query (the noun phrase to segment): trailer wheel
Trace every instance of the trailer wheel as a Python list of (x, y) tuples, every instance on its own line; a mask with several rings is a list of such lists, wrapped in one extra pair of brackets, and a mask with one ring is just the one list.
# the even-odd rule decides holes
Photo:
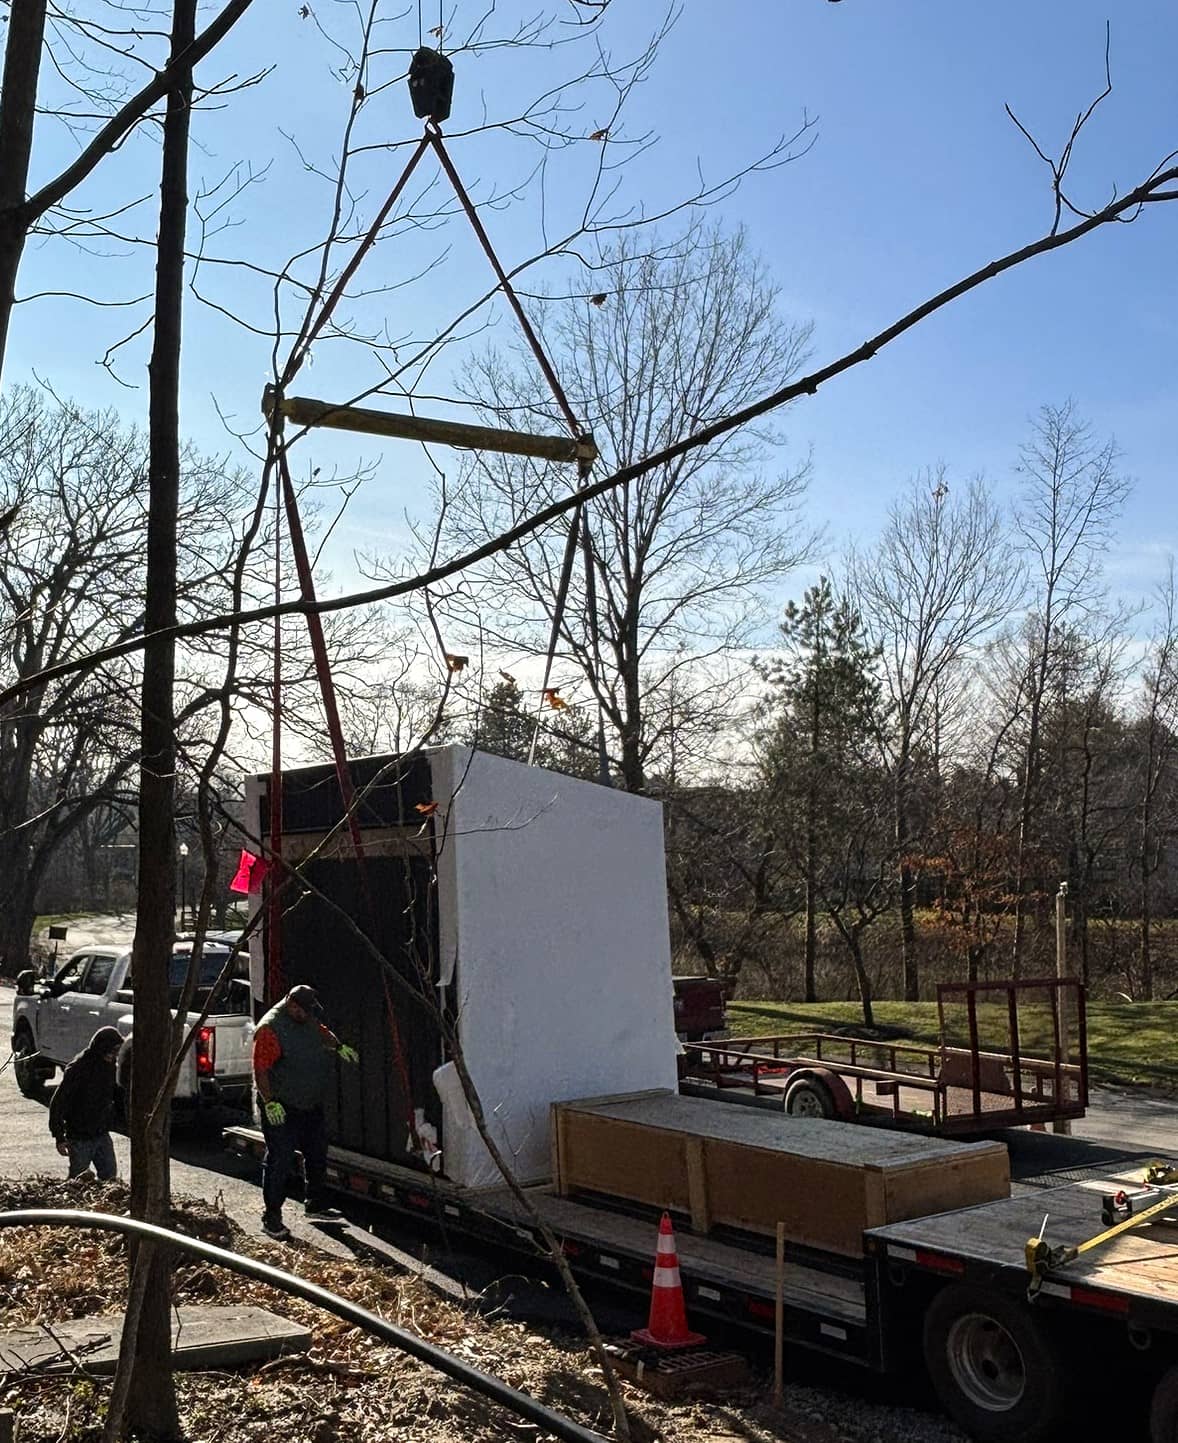
[(950, 1286), (935, 1296), (926, 1313), (923, 1336), (926, 1366), (941, 1403), (966, 1432), (980, 1443), (1044, 1443), (1053, 1436), (1064, 1415), (1068, 1393), (1066, 1365), (1033, 1316), (1022, 1305), (1004, 1297), (965, 1286)]
[(1171, 1366), (1161, 1377), (1153, 1394), (1150, 1413), (1150, 1443), (1178, 1443), (1178, 1366)]
[(838, 1113), (830, 1087), (822, 1079), (812, 1074), (802, 1074), (788, 1084), (785, 1091), (783, 1104), (785, 1112), (793, 1116), (809, 1118), (834, 1119)]
[(42, 1094), (45, 1084), (53, 1074), (53, 1065), (42, 1062), (36, 1055), (38, 1049), (28, 1025), (22, 1025), (13, 1037), (14, 1073), (19, 1091), (27, 1098), (36, 1098)]

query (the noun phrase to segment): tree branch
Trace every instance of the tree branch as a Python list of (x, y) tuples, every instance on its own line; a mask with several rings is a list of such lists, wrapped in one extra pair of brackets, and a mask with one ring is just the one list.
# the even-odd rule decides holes
[[(312, 603), (297, 601), (208, 617), (167, 629), (176, 639), (226, 630), (233, 625), (263, 622), (277, 616), (346, 610), (408, 595), (463, 571), (515, 544), (573, 509), (805, 395), (813, 395), (827, 382), (876, 356), (879, 351), (936, 312), (990, 280), (1033, 259), (1075, 242), (1103, 225), (1126, 220), (1126, 212), (1137, 210), (1178, 179), (1178, 164), (1155, 172), (1144, 182), (1108, 206), (1063, 231), (1048, 234), (984, 266), (934, 295), (855, 349), (820, 368), (672, 444), (536, 512), (491, 541), (419, 575), (378, 587)], [(50, 667), (0, 691), (0, 707), (34, 685), (143, 649), (149, 638), (144, 636)], [(243, 10), (250, 0), (233, 0)]]

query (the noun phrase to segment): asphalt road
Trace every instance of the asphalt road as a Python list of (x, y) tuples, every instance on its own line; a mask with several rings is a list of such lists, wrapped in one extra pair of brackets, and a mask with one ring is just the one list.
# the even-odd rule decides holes
[[(576, 1320), (560, 1288), (520, 1276), (520, 1259), (494, 1259), (476, 1250), (468, 1250), (427, 1224), (419, 1226), (351, 1197), (342, 1199), (350, 1225), (342, 1230), (307, 1223), (296, 1200), (289, 1201), (283, 1216), (297, 1239), (293, 1247), (312, 1246), (340, 1257), (360, 1256), (366, 1261), (422, 1276), (447, 1294), (504, 1313), (540, 1323), (576, 1327)], [(247, 1231), (259, 1230), (261, 1219), (260, 1164), (226, 1149), (220, 1135), (221, 1119), (199, 1120), (177, 1118), (172, 1128), (172, 1193), (217, 1202)], [(24, 1177), (40, 1174), (65, 1176), (66, 1162), (57, 1152), (46, 1123), (53, 1082), (38, 1100), (21, 1096), (10, 1065), (0, 1076), (0, 1177)], [(645, 1322), (644, 1306), (606, 1296), (593, 1299), (601, 1327), (624, 1332)], [(0, 1063), (8, 1057), (13, 989), (0, 984)], [(114, 1143), (121, 1178), (129, 1175), (130, 1145), (127, 1136), (115, 1132)], [(223, 1121), (242, 1122), (236, 1115)]]

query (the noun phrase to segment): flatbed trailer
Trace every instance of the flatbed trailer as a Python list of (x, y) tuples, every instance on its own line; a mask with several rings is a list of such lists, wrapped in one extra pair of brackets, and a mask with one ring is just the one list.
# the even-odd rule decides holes
[[(783, 1286), (783, 1339), (882, 1375), (925, 1367), (944, 1407), (977, 1443), (1047, 1443), (1084, 1395), (1085, 1369), (1099, 1359), (1098, 1376), (1140, 1397), (1152, 1390), (1151, 1443), (1178, 1440), (1178, 1221), (1131, 1232), (1043, 1278), (1031, 1298), (1024, 1245), (1042, 1231), (1051, 1244), (1078, 1243), (1102, 1231), (1101, 1199), (1110, 1189), (1141, 1177), (1138, 1170), (1129, 1178), (1090, 1179), (1054, 1187), (1019, 1187), (1011, 1198), (867, 1231), (862, 1260), (787, 1244)], [(328, 1184), (408, 1217), (435, 1222), (484, 1245), (528, 1257), (543, 1251), (539, 1231), (506, 1188), (465, 1189), (418, 1170), (331, 1147)], [(682, 1218), (676, 1239), (687, 1306), (695, 1323), (773, 1336), (777, 1272), (772, 1239), (731, 1230), (696, 1236)], [(634, 1292), (638, 1320), (650, 1291), (657, 1213), (609, 1199), (563, 1198), (545, 1184), (524, 1189), (529, 1201), (557, 1237), (576, 1276)], [(224, 1135), (232, 1149), (261, 1158), (265, 1145), (259, 1129), (233, 1126)]]

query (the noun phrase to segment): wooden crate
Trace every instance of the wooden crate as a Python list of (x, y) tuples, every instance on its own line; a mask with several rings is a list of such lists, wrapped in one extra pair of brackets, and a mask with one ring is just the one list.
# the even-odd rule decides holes
[(869, 1228), (1006, 1198), (1010, 1192), (1008, 1153), (1002, 1143), (964, 1143), (819, 1120), (794, 1118), (787, 1114), (660, 1091), (553, 1104), (553, 1174), (560, 1194), (593, 1193), (663, 1208), (686, 1215), (697, 1233), (722, 1225), (773, 1235), (780, 1220), (792, 1242), (854, 1256), (862, 1254), (862, 1233)]

